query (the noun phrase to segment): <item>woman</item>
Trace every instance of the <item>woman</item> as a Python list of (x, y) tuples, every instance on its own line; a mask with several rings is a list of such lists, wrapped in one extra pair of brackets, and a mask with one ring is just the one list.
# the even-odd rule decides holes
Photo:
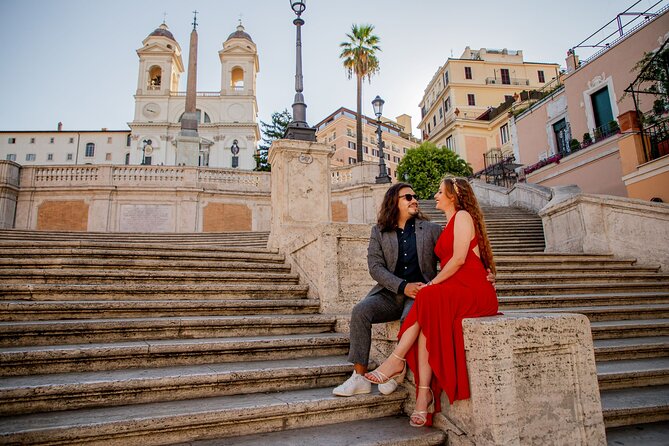
[(440, 410), (439, 396), (442, 390), (446, 392), (451, 403), (457, 400), (466, 399), (470, 397), (462, 329), (462, 319), (496, 315), (498, 311), (497, 297), (493, 286), (487, 279), (486, 268), (495, 273), (492, 251), (486, 233), (484, 220), (473, 191), (466, 178), (446, 178), (441, 182), (439, 190), (435, 195), (436, 207), (444, 212), (448, 221), (435, 247), (435, 252), (440, 259), (441, 272), (418, 292), (415, 302), (400, 330), (398, 345), (388, 359), (376, 370), (364, 376), (370, 382), (387, 386), (396, 384), (404, 378), (407, 363), (413, 372), (417, 385), (416, 406), (409, 423), (416, 427), (432, 424), (432, 413)]

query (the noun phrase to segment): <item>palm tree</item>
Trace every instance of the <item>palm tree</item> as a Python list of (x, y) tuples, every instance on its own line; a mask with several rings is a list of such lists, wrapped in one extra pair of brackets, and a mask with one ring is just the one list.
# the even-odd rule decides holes
[(379, 62), (376, 56), (376, 52), (381, 50), (378, 44), (380, 40), (379, 37), (373, 34), (374, 25), (357, 25), (353, 24), (351, 32), (346, 34), (349, 40), (340, 44), (341, 52), (340, 57), (346, 70), (349, 79), (355, 74), (357, 81), (357, 99), (356, 136), (357, 162), (362, 162), (363, 158), (362, 133), (362, 81), (364, 77), (371, 82), (371, 76), (375, 74), (379, 71)]

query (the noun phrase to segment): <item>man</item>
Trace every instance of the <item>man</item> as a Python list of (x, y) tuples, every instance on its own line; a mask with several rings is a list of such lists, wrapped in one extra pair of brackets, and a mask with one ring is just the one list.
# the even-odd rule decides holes
[[(389, 188), (385, 195), (378, 215), (377, 224), (372, 228), (368, 250), (368, 266), (370, 274), (377, 283), (363, 300), (353, 308), (350, 326), (350, 349), (348, 358), (354, 365), (354, 372), (348, 380), (333, 390), (333, 394), (340, 396), (349, 396), (371, 392), (371, 384), (362, 377), (367, 371), (369, 354), (371, 345), (371, 328), (372, 324), (405, 319), (417, 293), (428, 282), (436, 276), (438, 259), (434, 252), (434, 248), (442, 230), (440, 225), (430, 222), (426, 218), (419, 210), (417, 198), (411, 186), (405, 183), (397, 183)], [(391, 393), (396, 385), (392, 382), (393, 387), (386, 390), (379, 388), (384, 393)]]

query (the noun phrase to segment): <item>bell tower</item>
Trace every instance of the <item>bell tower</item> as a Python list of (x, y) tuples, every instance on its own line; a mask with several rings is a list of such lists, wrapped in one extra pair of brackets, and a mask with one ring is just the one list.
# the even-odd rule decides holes
[(179, 79), (184, 70), (180, 47), (165, 23), (163, 23), (143, 40), (143, 47), (137, 50), (140, 61), (136, 95), (169, 95), (169, 93), (178, 91)]

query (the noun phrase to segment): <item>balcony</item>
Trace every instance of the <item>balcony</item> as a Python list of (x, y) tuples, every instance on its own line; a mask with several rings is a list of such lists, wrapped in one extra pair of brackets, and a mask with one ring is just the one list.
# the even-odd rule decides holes
[(529, 79), (515, 78), (504, 79), (500, 78), (489, 77), (485, 79), (486, 84), (491, 85), (491, 84), (498, 85), (505, 85), (526, 86), (530, 85)]

